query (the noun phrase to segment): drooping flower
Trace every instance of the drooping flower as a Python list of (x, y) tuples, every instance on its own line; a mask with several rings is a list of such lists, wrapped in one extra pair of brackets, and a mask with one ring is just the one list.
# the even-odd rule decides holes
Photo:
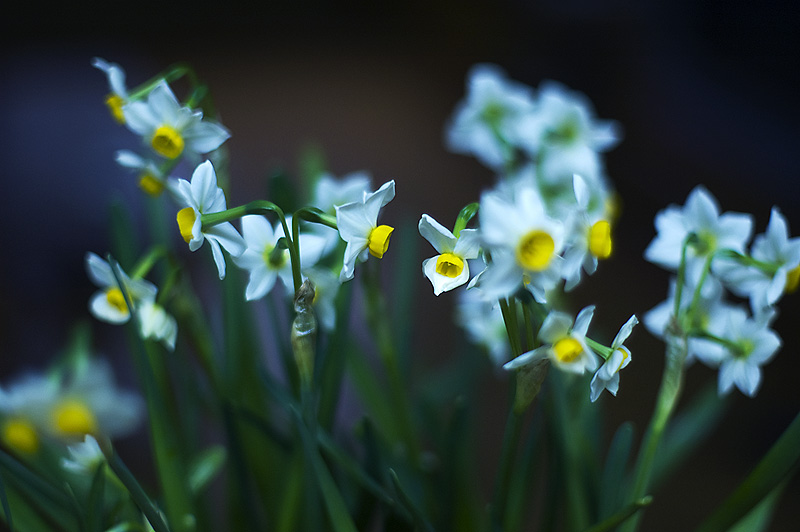
[(631, 354), (629, 349), (623, 345), (625, 341), (630, 335), (635, 325), (638, 325), (638, 318), (633, 314), (624, 325), (621, 327), (610, 346), (611, 354), (602, 366), (595, 374), (590, 384), (590, 398), (592, 402), (595, 402), (603, 390), (608, 390), (612, 395), (616, 396), (619, 386), (619, 372), (631, 362)]
[(93, 474), (99, 464), (106, 459), (96, 439), (92, 435), (86, 434), (82, 442), (72, 444), (67, 447), (69, 457), (62, 458), (61, 465), (64, 469), (73, 473), (84, 476)]
[(184, 207), (176, 214), (180, 233), (192, 252), (201, 247), (204, 241), (208, 240), (218, 271), (220, 280), (224, 278), (226, 269), (224, 257), (221, 250), (223, 248), (234, 257), (240, 256), (246, 249), (245, 241), (230, 222), (221, 223), (203, 230), (201, 218), (203, 214), (210, 214), (226, 210), (226, 202), (224, 192), (218, 187), (215, 171), (210, 161), (205, 161), (195, 168), (190, 182), (180, 178), (175, 186), (177, 198)]
[(480, 244), (477, 229), (462, 229), (458, 237), (427, 214), (423, 214), (418, 224), (419, 233), (432, 244), (439, 255), (423, 261), (422, 266), (424, 274), (432, 283), (435, 295), (451, 290), (466, 283), (469, 279), (469, 272), (468, 259), (477, 259), (480, 249)]
[[(250, 216), (242, 217), (242, 232), (247, 248), (240, 256), (233, 259), (240, 268), (248, 270), (250, 275), (245, 295), (248, 301), (262, 298), (272, 289), (277, 278), (281, 279), (285, 287), (289, 288), (290, 293), (294, 293), (292, 268), (289, 250), (285, 247), (278, 246), (279, 240), (284, 237), (284, 229), (280, 222), (273, 228), (264, 216)], [(300, 234), (299, 249), (302, 269), (313, 267), (319, 259), (325, 247), (325, 241), (323, 237), (313, 234)], [(291, 218), (287, 218), (287, 224), (291, 224)]]
[(153, 301), (144, 301), (137, 309), (137, 315), (139, 323), (140, 334), (143, 339), (151, 339), (155, 341), (160, 341), (168, 350), (173, 351), (175, 347), (177, 336), (177, 323), (174, 317), (167, 313), (165, 309)]
[(168, 159), (176, 159), (186, 152), (190, 154), (196, 159), (199, 154), (204, 154), (216, 149), (231, 136), (222, 125), (204, 118), (202, 111), (197, 111), (181, 106), (166, 82), (162, 81), (154, 87), (147, 97), (147, 101), (133, 101), (124, 106), (123, 111), (127, 126), (134, 132), (142, 136), (155, 152)]
[(123, 108), (128, 102), (128, 93), (125, 80), (126, 80), (125, 72), (120, 66), (115, 63), (108, 62), (100, 58), (94, 58), (91, 65), (101, 70), (106, 74), (111, 92), (106, 98), (105, 102), (115, 120), (121, 124), (125, 124), (125, 116), (123, 112)]
[[(89, 305), (90, 312), (98, 319), (107, 323), (118, 324), (126, 323), (130, 318), (131, 313), (109, 263), (90, 251), (85, 258), (85, 263), (88, 276), (101, 290), (97, 292), (91, 297)], [(143, 304), (154, 301), (157, 291), (155, 285), (143, 279), (131, 279), (119, 268), (120, 281), (125, 288), (136, 311)]]
[(706, 260), (719, 250), (729, 250), (742, 253), (751, 236), (753, 223), (749, 214), (731, 212), (720, 214), (716, 200), (703, 186), (694, 187), (683, 207), (673, 205), (658, 213), (655, 219), (655, 225), (658, 232), (645, 251), (645, 259), (671, 271), (676, 271), (680, 265), (683, 247), (688, 237), (692, 236), (687, 248), (686, 257), (687, 262), (686, 266), (689, 277), (696, 280), (699, 276)]
[(353, 278), (356, 261), (362, 262), (367, 259), (367, 252), (377, 258), (381, 258), (388, 248), (390, 236), (394, 229), (387, 225), (377, 225), (377, 218), (381, 208), (394, 198), (395, 192), (395, 182), (393, 180), (384, 184), (374, 193), (365, 193), (361, 201), (350, 203), (336, 207), (337, 224), (340, 236), (347, 244), (344, 255), (343, 266), (340, 275), (340, 282), (344, 282)]
[(446, 130), (446, 141), (449, 148), (454, 152), (473, 155), (490, 168), (499, 169), (512, 160), (518, 122), (533, 110), (534, 106), (532, 91), (529, 87), (506, 79), (504, 73), (494, 65), (479, 64), (472, 68), (468, 76), (466, 98), (457, 107)]
[(562, 370), (573, 373), (581, 374), (587, 371), (594, 371), (598, 365), (597, 357), (587, 344), (586, 339), (586, 334), (594, 312), (594, 306), (587, 306), (579, 312), (574, 322), (570, 316), (562, 312), (552, 310), (545, 319), (538, 334), (538, 338), (544, 345), (533, 350), (526, 352), (506, 363), (503, 367), (507, 370), (516, 370), (545, 358), (549, 359), (555, 366)]

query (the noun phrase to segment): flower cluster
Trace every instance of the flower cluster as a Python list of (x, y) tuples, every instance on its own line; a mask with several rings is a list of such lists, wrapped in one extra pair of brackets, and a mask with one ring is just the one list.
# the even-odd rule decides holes
[[(539, 324), (538, 341), (547, 344), (525, 353), (505, 365), (506, 369), (519, 369), (544, 357), (550, 359), (557, 368), (580, 373), (598, 369), (595, 352), (613, 361), (613, 371), (605, 366), (594, 382), (612, 383), (606, 387), (616, 394), (619, 369), (630, 361), (629, 352), (620, 350), (621, 346), (591, 349), (584, 340), (594, 307), (584, 309), (572, 327), (570, 317), (552, 308), (552, 291), (574, 289), (585, 274), (593, 274), (600, 260), (608, 258), (612, 252), (613, 193), (608, 183), (601, 154), (619, 140), (618, 127), (613, 122), (595, 120), (591, 106), (584, 97), (555, 83), (543, 83), (536, 96), (533, 89), (506, 79), (498, 68), (479, 64), (468, 75), (467, 96), (458, 106), (447, 129), (446, 140), (452, 151), (473, 155), (499, 174), (496, 186), (483, 194), (474, 208), (463, 210), (452, 233), (427, 214), (419, 220), (419, 230), (439, 254), (423, 262), (423, 272), (432, 284), (436, 295), (468, 283), (469, 290), (485, 301), (509, 300), (525, 293), (550, 314)], [(483, 258), (482, 269), (470, 280), (469, 260)], [(477, 209), (477, 228), (465, 229)], [(592, 385), (592, 400), (597, 398), (597, 385)], [(478, 338), (478, 331), (470, 330), (470, 337)], [(624, 362), (614, 353), (625, 352)], [(633, 324), (626, 328), (626, 338)], [(491, 339), (481, 341), (491, 346)], [(480, 326), (488, 334), (490, 329)]]
[[(719, 368), (718, 388), (721, 395), (727, 393), (735, 386), (747, 396), (755, 396), (761, 381), (761, 366), (772, 358), (781, 346), (781, 340), (770, 327), (778, 313), (775, 306), (784, 293), (796, 290), (800, 276), (800, 238), (790, 238), (786, 221), (778, 209), (773, 207), (766, 232), (755, 237), (747, 250), (753, 231), (753, 221), (750, 215), (730, 212), (721, 213), (715, 198), (704, 187), (697, 187), (690, 194), (684, 206), (671, 206), (658, 214), (654, 222), (658, 233), (645, 252), (646, 259), (675, 274), (668, 299), (644, 315), (645, 326), (654, 334), (662, 338), (677, 334), (688, 338), (688, 359), (697, 359), (710, 366)], [(732, 301), (730, 294), (749, 300), (749, 309)]]

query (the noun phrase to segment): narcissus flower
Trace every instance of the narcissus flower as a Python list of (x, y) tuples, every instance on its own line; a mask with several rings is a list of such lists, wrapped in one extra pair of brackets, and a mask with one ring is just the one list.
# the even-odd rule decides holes
[(106, 74), (111, 92), (108, 95), (105, 102), (115, 120), (121, 124), (125, 124), (125, 117), (123, 112), (123, 108), (128, 102), (128, 94), (125, 79), (125, 73), (123, 69), (115, 63), (108, 62), (100, 58), (94, 58), (91, 65), (101, 70)]
[[(126, 323), (129, 319), (131, 314), (121, 290), (113, 273), (109, 263), (90, 251), (85, 258), (85, 263), (88, 276), (101, 290), (96, 293), (91, 297), (89, 305), (90, 312), (98, 319), (107, 323), (118, 324)], [(120, 268), (119, 272), (120, 280), (128, 293), (132, 303), (137, 310), (140, 305), (154, 300), (158, 290), (155, 285), (143, 279), (131, 279)]]
[(547, 358), (558, 368), (568, 372), (581, 374), (585, 371), (593, 371), (597, 368), (598, 362), (597, 357), (587, 344), (585, 336), (594, 313), (594, 306), (588, 306), (580, 311), (574, 322), (569, 315), (558, 311), (551, 311), (545, 319), (540, 329), (538, 337), (545, 345), (525, 353), (510, 361), (503, 366), (505, 370), (515, 370), (542, 359)]
[(93, 475), (98, 465), (103, 462), (105, 458), (96, 439), (92, 435), (87, 434), (82, 442), (72, 444), (67, 447), (69, 457), (62, 458), (61, 465), (64, 469), (79, 475)]
[(174, 317), (167, 313), (165, 309), (153, 301), (144, 301), (137, 309), (137, 315), (141, 337), (145, 339), (150, 339), (161, 342), (170, 351), (174, 350), (177, 337), (177, 323)]
[(185, 151), (195, 156), (215, 150), (230, 137), (229, 132), (221, 125), (213, 121), (204, 119), (202, 111), (197, 111), (181, 106), (166, 82), (161, 82), (154, 87), (147, 97), (147, 101), (133, 101), (124, 106), (123, 111), (127, 126), (136, 133), (142, 136), (155, 152), (168, 159), (175, 159), (181, 156)]
[(458, 237), (427, 214), (423, 214), (419, 222), (418, 227), (420, 234), (430, 242), (439, 254), (423, 261), (422, 266), (424, 274), (432, 283), (435, 295), (451, 290), (466, 283), (469, 279), (469, 272), (468, 259), (477, 259), (480, 249), (480, 244), (477, 230), (471, 229), (462, 229)]
[(608, 390), (612, 395), (616, 396), (619, 386), (619, 371), (628, 365), (631, 361), (631, 354), (629, 349), (623, 345), (625, 341), (630, 335), (635, 325), (638, 324), (638, 319), (634, 314), (621, 328), (610, 345), (611, 354), (602, 366), (595, 374), (590, 384), (590, 398), (592, 402), (596, 401), (603, 390)]
[(115, 158), (118, 164), (124, 167), (132, 169), (138, 172), (139, 186), (142, 190), (151, 196), (156, 197), (160, 195), (165, 189), (170, 190), (170, 183), (162, 171), (154, 161), (146, 159), (131, 151), (127, 150), (121, 150), (116, 153)]
[[(294, 294), (292, 267), (289, 250), (284, 246), (279, 248), (278, 243), (284, 236), (283, 225), (279, 223), (273, 228), (263, 216), (250, 215), (242, 218), (242, 232), (247, 248), (240, 256), (233, 259), (238, 266), (249, 271), (250, 275), (245, 295), (248, 301), (262, 298), (272, 289), (277, 278), (281, 279), (285, 286)], [(325, 247), (325, 238), (312, 234), (300, 234), (299, 249), (302, 269), (313, 267), (319, 259)], [(291, 225), (291, 218), (287, 218), (287, 224)]]
[(181, 235), (188, 244), (191, 251), (195, 251), (201, 247), (204, 241), (208, 240), (221, 280), (225, 277), (226, 267), (221, 248), (225, 248), (233, 257), (238, 257), (245, 251), (246, 247), (244, 240), (230, 222), (224, 222), (202, 230), (201, 215), (219, 212), (226, 210), (226, 201), (224, 193), (218, 185), (213, 165), (210, 161), (204, 161), (194, 171), (190, 182), (180, 178), (175, 186), (177, 198), (184, 207), (177, 214), (177, 221)]
[(377, 219), (381, 208), (394, 198), (395, 192), (395, 182), (392, 180), (384, 184), (376, 192), (364, 194), (363, 200), (336, 207), (337, 226), (341, 237), (347, 244), (344, 255), (343, 266), (340, 275), (340, 282), (344, 282), (353, 278), (356, 261), (364, 262), (367, 258), (368, 253), (380, 259), (388, 249), (390, 236), (394, 229), (387, 225), (377, 225)]

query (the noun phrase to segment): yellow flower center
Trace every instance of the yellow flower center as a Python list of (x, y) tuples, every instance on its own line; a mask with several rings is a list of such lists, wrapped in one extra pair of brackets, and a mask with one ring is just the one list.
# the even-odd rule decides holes
[(180, 233), (184, 240), (188, 243), (193, 239), (193, 229), (196, 219), (196, 214), (194, 209), (189, 206), (178, 211), (177, 216), (177, 221)]
[(115, 288), (109, 288), (105, 293), (107, 301), (110, 305), (121, 313), (128, 313), (128, 308), (124, 296), (122, 292), (119, 288), (113, 287)]
[(464, 263), (462, 258), (452, 253), (443, 253), (437, 258), (435, 270), (438, 274), (451, 278), (459, 277), (464, 269)]
[(63, 435), (68, 436), (81, 436), (87, 434), (92, 434), (96, 432), (97, 428), (96, 420), (93, 414), (86, 404), (76, 399), (67, 399), (53, 409), (52, 418), (56, 430)]
[(33, 454), (39, 449), (39, 439), (36, 431), (34, 427), (29, 421), (22, 419), (10, 419), (4, 425), (2, 431), (2, 439), (6, 446), (23, 454)]
[(123, 124), (126, 122), (122, 108), (125, 104), (125, 101), (122, 97), (115, 93), (112, 93), (107, 96), (105, 103), (114, 118), (118, 123)]
[(787, 273), (785, 289), (785, 293), (793, 293), (797, 290), (800, 285), (800, 264)]
[(610, 222), (601, 220), (592, 225), (589, 234), (588, 246), (590, 253), (599, 259), (607, 259), (611, 254), (612, 250), (611, 227)]
[(583, 351), (583, 348), (579, 341), (572, 337), (568, 337), (558, 340), (553, 346), (553, 351), (557, 360), (562, 363), (570, 363), (576, 360), (580, 356)]
[(145, 192), (151, 196), (156, 197), (160, 195), (163, 191), (165, 187), (163, 182), (150, 174), (143, 174), (140, 178), (139, 183), (139, 187)]
[(555, 243), (551, 235), (544, 231), (539, 230), (535, 230), (526, 234), (520, 241), (516, 251), (516, 256), (519, 264), (528, 270), (535, 271), (542, 271), (547, 268), (553, 256), (555, 248)]
[(370, 254), (378, 258), (382, 258), (383, 254), (388, 250), (390, 236), (394, 229), (394, 228), (387, 225), (381, 225), (372, 229), (368, 237), (368, 246)]
[(179, 132), (172, 127), (167, 125), (163, 125), (157, 128), (151, 141), (151, 144), (154, 150), (167, 158), (174, 159), (181, 155), (184, 148), (184, 141)]

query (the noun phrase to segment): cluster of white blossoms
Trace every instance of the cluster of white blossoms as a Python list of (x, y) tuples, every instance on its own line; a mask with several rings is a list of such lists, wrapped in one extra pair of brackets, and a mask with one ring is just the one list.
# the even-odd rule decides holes
[[(515, 371), (546, 357), (562, 370), (579, 373), (598, 370), (598, 355), (609, 362), (595, 374), (591, 396), (594, 401), (602, 388), (617, 393), (618, 371), (630, 361), (630, 352), (620, 344), (630, 333), (637, 320), (633, 316), (618, 336), (619, 344), (610, 348), (584, 340), (594, 307), (585, 308), (576, 321), (551, 307), (553, 291), (574, 289), (585, 275), (594, 273), (600, 260), (610, 257), (612, 250), (612, 224), (615, 216), (613, 192), (606, 177), (602, 153), (619, 142), (619, 129), (614, 122), (596, 120), (590, 104), (583, 96), (554, 83), (543, 83), (538, 91), (507, 79), (499, 69), (490, 65), (476, 65), (468, 76), (466, 97), (456, 109), (446, 131), (446, 142), (453, 151), (472, 155), (497, 173), (497, 185), (482, 194), (477, 205), (477, 227), (465, 228), (474, 211), (463, 212), (452, 232), (425, 214), (419, 222), (419, 231), (439, 254), (423, 262), (423, 271), (437, 295), (468, 283), (469, 308), (459, 312), (460, 322), (468, 328), (470, 337), (487, 346), (497, 345), (496, 328), (486, 325), (498, 322), (497, 300), (509, 300), (526, 292), (550, 314), (545, 318), (537, 337), (542, 346), (507, 363), (504, 368)], [(466, 320), (467, 313), (482, 310), (484, 316)], [(474, 302), (476, 298), (495, 303), (482, 308)], [(472, 278), (469, 261), (480, 258), (472, 267)], [(493, 346), (495, 357), (503, 351)]]
[[(718, 386), (720, 395), (727, 393), (735, 386), (748, 397), (755, 395), (761, 383), (761, 366), (772, 358), (781, 346), (781, 339), (770, 327), (777, 314), (776, 305), (784, 293), (796, 291), (800, 280), (800, 238), (790, 238), (786, 221), (778, 209), (773, 207), (766, 232), (755, 237), (750, 244), (754, 226), (751, 215), (731, 212), (721, 213), (715, 198), (702, 187), (697, 187), (690, 194), (684, 206), (671, 206), (658, 214), (655, 220), (657, 235), (645, 251), (645, 259), (677, 275), (671, 282), (669, 298), (644, 315), (644, 325), (658, 337), (680, 334), (688, 338), (688, 359), (697, 359), (712, 367), (719, 368)], [(750, 305), (738, 304), (731, 295), (748, 300)]]
[(19, 453), (30, 455), (38, 452), (44, 440), (67, 443), (74, 443), (83, 440), (86, 435), (113, 437), (125, 436), (137, 428), (143, 416), (144, 404), (139, 395), (118, 389), (114, 382), (110, 366), (102, 360), (82, 355), (66, 366), (61, 366), (46, 374), (31, 374), (15, 380), (9, 386), (0, 388), (0, 422), (2, 426), (0, 436), (5, 445)]
[(164, 77), (157, 78), (133, 90), (127, 89), (125, 71), (118, 65), (95, 57), (92, 65), (106, 73), (111, 92), (105, 101), (115, 119), (141, 138), (147, 149), (146, 154), (142, 155), (123, 149), (117, 153), (117, 162), (121, 165), (135, 170), (138, 174), (140, 187), (150, 195), (157, 196), (168, 187), (167, 175), (183, 158), (194, 166), (200, 161), (201, 156), (219, 148), (231, 135), (221, 124), (203, 117), (203, 112), (179, 102)]

